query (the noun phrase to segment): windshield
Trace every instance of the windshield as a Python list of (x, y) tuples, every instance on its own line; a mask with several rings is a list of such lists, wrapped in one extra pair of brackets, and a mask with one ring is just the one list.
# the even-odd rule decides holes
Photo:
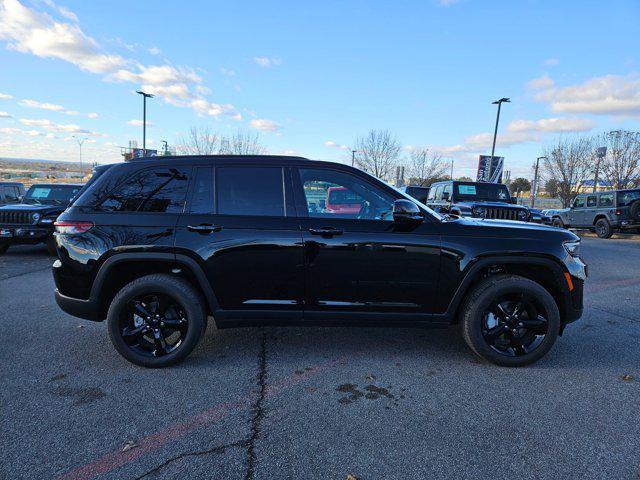
[(79, 191), (81, 187), (79, 186), (57, 185), (32, 185), (23, 198), (23, 203), (32, 205), (45, 204), (66, 205)]
[(506, 186), (502, 184), (488, 183), (456, 183), (455, 197), (461, 199), (495, 201), (507, 202), (510, 201), (510, 195)]

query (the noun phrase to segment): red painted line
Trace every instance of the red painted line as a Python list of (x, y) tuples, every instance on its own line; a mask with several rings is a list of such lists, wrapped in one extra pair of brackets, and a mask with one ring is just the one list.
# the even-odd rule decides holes
[[(57, 478), (60, 480), (87, 480), (112, 471), (164, 446), (168, 443), (177, 440), (191, 431), (206, 425), (214, 423), (226, 417), (233, 412), (245, 407), (250, 406), (257, 396), (256, 392), (240, 397), (233, 401), (219, 404), (198, 414), (189, 420), (175, 424), (165, 429), (149, 435), (138, 441), (135, 447), (125, 452), (118, 450), (112, 451), (97, 459), (74, 469)], [(270, 397), (278, 394), (296, 385), (309, 377), (330, 369), (338, 365), (345, 364), (347, 359), (357, 355), (355, 353), (324, 364), (318, 364), (300, 373), (287, 376), (266, 387), (265, 396)]]

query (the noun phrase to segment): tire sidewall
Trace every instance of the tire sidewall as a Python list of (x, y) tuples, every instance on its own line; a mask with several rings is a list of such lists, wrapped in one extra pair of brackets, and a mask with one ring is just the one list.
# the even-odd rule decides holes
[[(109, 335), (114, 346), (121, 355), (134, 364), (146, 367), (155, 368), (168, 366), (179, 362), (189, 355), (200, 339), (206, 327), (206, 315), (203, 310), (198, 294), (189, 284), (180, 279), (175, 279), (168, 275), (153, 275), (138, 279), (125, 286), (115, 297), (108, 310), (107, 320)], [(179, 303), (187, 315), (188, 325), (187, 333), (181, 344), (175, 351), (160, 357), (149, 357), (141, 355), (130, 349), (122, 337), (119, 328), (120, 314), (130, 300), (138, 296), (152, 293), (161, 293), (169, 295)]]
[[(613, 232), (610, 223), (605, 219), (602, 218), (597, 221), (595, 226), (596, 228), (596, 233), (599, 238), (610, 238)], [(604, 232), (600, 232), (604, 228)]]
[[(560, 315), (554, 299), (542, 286), (530, 280), (523, 278), (512, 277), (501, 280), (486, 288), (465, 308), (469, 309), (464, 313), (463, 322), (467, 341), (471, 343), (471, 348), (480, 356), (498, 365), (516, 367), (528, 365), (542, 358), (551, 348), (558, 337), (560, 326)], [(543, 306), (548, 324), (548, 332), (541, 344), (532, 352), (522, 356), (514, 357), (502, 355), (494, 350), (487, 344), (482, 335), (482, 328), (484, 313), (491, 303), (498, 297), (510, 293), (524, 293), (533, 297)]]

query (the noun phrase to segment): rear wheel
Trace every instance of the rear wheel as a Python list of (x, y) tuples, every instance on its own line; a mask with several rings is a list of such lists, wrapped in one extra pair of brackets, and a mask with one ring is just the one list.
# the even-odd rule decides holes
[(596, 222), (595, 226), (595, 230), (598, 237), (606, 239), (611, 237), (613, 234), (613, 230), (611, 226), (607, 220), (602, 218)]
[(201, 296), (186, 280), (165, 274), (153, 274), (138, 279), (128, 284), (116, 295), (109, 308), (107, 319), (110, 338), (117, 351), (130, 362), (146, 367), (165, 367), (179, 362), (191, 353), (206, 329), (206, 315)]
[(497, 365), (515, 367), (528, 365), (540, 359), (551, 349), (557, 338), (560, 326), (560, 318), (558, 309), (554, 299), (541, 285), (529, 279), (513, 275), (498, 275), (486, 279), (476, 286), (466, 299), (463, 307), (461, 320), (463, 336), (467, 344), (477, 355)]

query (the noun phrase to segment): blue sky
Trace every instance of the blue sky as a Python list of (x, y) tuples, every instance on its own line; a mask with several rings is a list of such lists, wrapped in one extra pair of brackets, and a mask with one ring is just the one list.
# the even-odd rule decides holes
[(356, 138), (373, 128), (392, 130), (407, 149), (425, 145), (456, 161), (455, 175), (474, 174), (479, 153), (489, 153), (496, 108), (490, 102), (505, 95), (513, 100), (503, 108), (497, 153), (506, 157), (506, 167), (518, 175), (530, 176), (530, 166), (542, 148), (561, 135), (593, 134), (612, 128), (638, 129), (640, 117), (640, 3), (636, 0), (602, 1), (512, 1), (462, 0), (315, 2), (173, 2), (0, 0), (0, 156), (76, 160), (78, 151), (72, 136), (88, 137), (83, 158), (103, 162), (119, 161), (119, 146), (134, 138), (141, 143), (141, 98), (133, 92), (141, 87), (158, 95), (148, 103), (148, 137), (156, 148), (163, 139), (174, 145), (192, 126), (207, 126), (222, 134), (256, 130), (271, 154), (292, 153), (319, 159), (345, 161)]

